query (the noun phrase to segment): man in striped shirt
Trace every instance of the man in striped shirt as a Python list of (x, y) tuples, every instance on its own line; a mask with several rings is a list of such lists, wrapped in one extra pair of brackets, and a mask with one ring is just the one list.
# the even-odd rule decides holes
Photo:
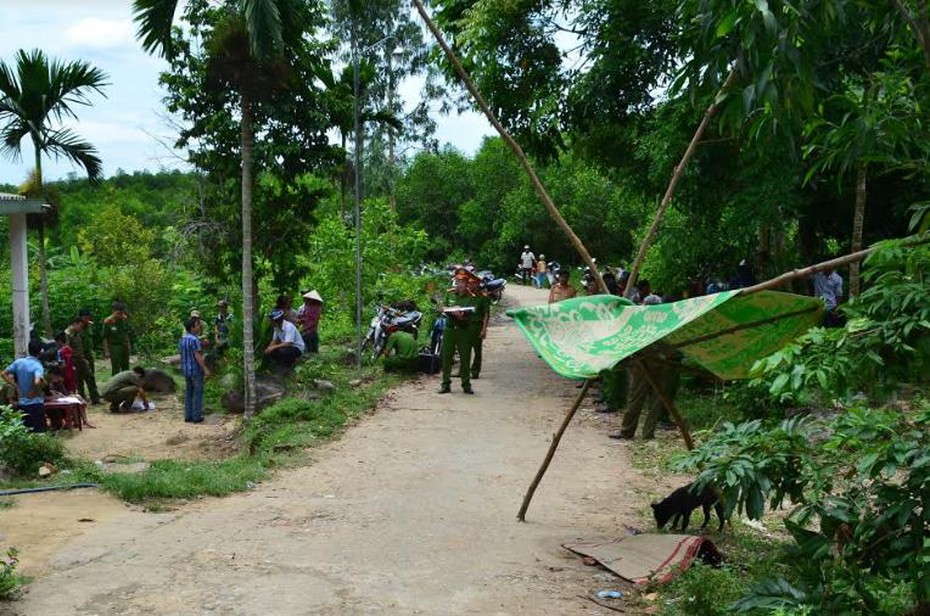
[(178, 344), (181, 357), (181, 370), (185, 380), (185, 390), (184, 413), (185, 422), (194, 423), (201, 423), (203, 419), (203, 400), (204, 378), (211, 374), (205, 365), (199, 338), (202, 326), (199, 318), (190, 317), (185, 324), (185, 333)]

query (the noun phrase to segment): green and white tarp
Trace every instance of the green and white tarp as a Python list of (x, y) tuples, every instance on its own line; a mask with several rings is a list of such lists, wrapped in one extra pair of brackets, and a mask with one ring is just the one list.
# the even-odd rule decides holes
[(823, 302), (817, 298), (772, 291), (764, 291), (748, 294), (735, 290), (660, 305), (638, 306), (623, 298), (607, 295), (580, 297), (551, 304), (509, 311), (538, 354), (559, 374), (574, 379), (592, 378), (641, 351), (673, 348), (722, 379), (745, 379), (754, 362), (775, 352), (822, 320)]

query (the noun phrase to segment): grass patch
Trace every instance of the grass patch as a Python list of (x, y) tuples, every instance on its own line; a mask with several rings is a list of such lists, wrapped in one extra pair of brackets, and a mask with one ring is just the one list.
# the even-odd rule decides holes
[(718, 616), (732, 613), (732, 604), (748, 593), (752, 587), (765, 578), (778, 577), (789, 577), (790, 569), (783, 561), (783, 541), (766, 537), (736, 521), (723, 532), (716, 534), (712, 538), (727, 560), (719, 569), (697, 562), (683, 574), (670, 583), (650, 590), (659, 590), (662, 613), (668, 616)]
[[(367, 368), (360, 373), (341, 363), (341, 350), (313, 358), (300, 364), (288, 381), (289, 391), (294, 394), (261, 411), (244, 427), (241, 437), (244, 452), (234, 457), (218, 461), (161, 460), (153, 462), (147, 470), (137, 474), (103, 473), (94, 468), (80, 475), (85, 481), (89, 472), (103, 489), (129, 502), (145, 504), (151, 510), (170, 508), (170, 500), (195, 498), (202, 496), (224, 496), (249, 489), (256, 483), (269, 477), (275, 469), (291, 467), (306, 461), (306, 450), (340, 434), (348, 422), (370, 410), (389, 388), (399, 383), (401, 379), (392, 375), (384, 375), (380, 367)], [(313, 384), (320, 379), (333, 383), (333, 391), (319, 391)]]
[(0, 497), (0, 510), (5, 510), (12, 509), (16, 504), (16, 500), (11, 497)]
[[(275, 469), (291, 467), (307, 461), (306, 450), (341, 434), (347, 424), (373, 408), (389, 388), (401, 383), (402, 377), (384, 374), (380, 365), (366, 368), (360, 372), (343, 363), (344, 350), (336, 345), (333, 350), (302, 362), (288, 380), (288, 390), (293, 395), (261, 411), (243, 429), (240, 436), (243, 452), (233, 457), (217, 461), (183, 460), (156, 460), (143, 472), (131, 474), (106, 472), (87, 460), (61, 458), (58, 462), (59, 473), (40, 481), (35, 475), (16, 477), (3, 484), (3, 488), (12, 489), (66, 485), (81, 482), (97, 482), (105, 490), (128, 502), (145, 504), (150, 511), (171, 508), (171, 501), (206, 496), (224, 496), (249, 489), (254, 484), (269, 477)], [(63, 451), (59, 437), (42, 435), (41, 444), (51, 443)], [(38, 450), (33, 457), (44, 459), (48, 454), (48, 447), (32, 447), (29, 451)], [(332, 389), (318, 387), (317, 380), (326, 380), (333, 384)], [(0, 500), (0, 509), (12, 506), (12, 501)]]
[(215, 496), (225, 496), (232, 493), (245, 490), (265, 477), (267, 472), (260, 458), (251, 456), (238, 456), (230, 459), (218, 461), (157, 460), (146, 471), (136, 474), (115, 473), (102, 475), (100, 482), (104, 489), (129, 502), (141, 503), (151, 499), (189, 499), (204, 495)]
[[(695, 380), (686, 380), (675, 399), (676, 406), (691, 429), (693, 437), (697, 445), (710, 436), (717, 427), (728, 421), (737, 423), (755, 418), (748, 410), (742, 395), (738, 397), (734, 395), (734, 387), (742, 387), (730, 385), (727, 391), (717, 390), (703, 382)], [(656, 432), (656, 439), (651, 441), (634, 440), (629, 442), (629, 449), (633, 466), (649, 478), (657, 478), (673, 472), (672, 465), (673, 460), (686, 451), (682, 437), (678, 431), (660, 431)]]

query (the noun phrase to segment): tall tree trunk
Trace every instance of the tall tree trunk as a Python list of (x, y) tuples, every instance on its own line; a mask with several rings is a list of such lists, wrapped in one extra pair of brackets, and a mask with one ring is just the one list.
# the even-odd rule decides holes
[(347, 184), (349, 160), (346, 148), (347, 144), (347, 140), (344, 132), (340, 131), (341, 135), (342, 150), (345, 154), (344, 162), (340, 174), (340, 221), (344, 222), (345, 218), (346, 204)]
[(43, 325), (46, 338), (53, 338), (53, 331), (50, 314), (48, 291), (47, 269), (46, 258), (45, 239), (44, 226), (45, 228), (44, 214), (39, 214), (38, 239), (38, 243), (39, 251), (38, 255), (40, 276), (40, 288), (41, 302)]
[[(53, 338), (53, 331), (51, 321), (48, 294), (47, 269), (44, 226), (45, 227), (44, 212), (37, 215), (38, 224), (38, 236), (39, 252), (38, 256), (40, 277), (40, 293), (43, 325), (46, 338)], [(39, 198), (45, 199), (41, 162), (41, 151), (35, 138), (33, 141), (35, 160), (35, 189)]]
[(255, 363), (255, 355), (253, 330), (254, 318), (252, 252), (252, 169), (253, 125), (249, 98), (242, 92), (241, 97), (241, 138), (242, 178), (241, 194), (242, 240), (243, 348), (245, 392), (244, 401), (244, 419), (249, 420), (254, 413), (256, 400)]
[[(867, 194), (867, 172), (868, 164), (863, 162), (859, 164), (857, 171), (856, 190), (856, 196), (851, 243), (851, 252), (855, 253), (862, 249), (862, 241)], [(855, 261), (850, 264), (849, 287), (849, 297), (858, 296), (860, 291), (860, 261)]]
[[(391, 212), (396, 213), (395, 178), (395, 138), (393, 126), (387, 123), (388, 143), (388, 150), (389, 198), (389, 205)], [(387, 108), (392, 115), (395, 111), (394, 99), (395, 95), (395, 83), (392, 63), (393, 55), (393, 50), (386, 49), (388, 77), (389, 75), (388, 101)]]

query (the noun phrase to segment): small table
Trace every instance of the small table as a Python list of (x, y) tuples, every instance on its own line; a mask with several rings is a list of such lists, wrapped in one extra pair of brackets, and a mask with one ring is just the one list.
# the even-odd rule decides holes
[(86, 402), (81, 398), (74, 396), (66, 396), (57, 398), (47, 398), (43, 404), (46, 418), (51, 428), (56, 429), (66, 428), (71, 429), (76, 426), (82, 432), (82, 420), (83, 414), (86, 408)]

